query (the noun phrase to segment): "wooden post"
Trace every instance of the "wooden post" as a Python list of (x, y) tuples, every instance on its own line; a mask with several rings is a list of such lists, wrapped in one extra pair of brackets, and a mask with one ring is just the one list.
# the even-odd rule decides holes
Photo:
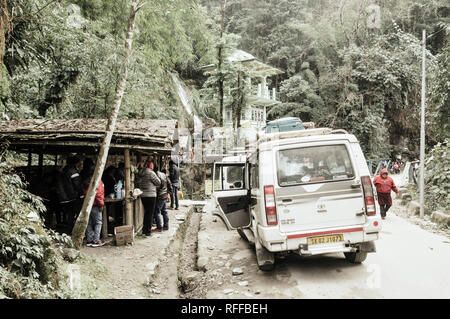
[(107, 239), (108, 235), (108, 218), (106, 205), (104, 205), (102, 211), (102, 218), (103, 222), (102, 223), (102, 238), (103, 240)]
[(39, 151), (38, 162), (38, 177), (41, 178), (42, 178), (43, 174), (43, 151), (41, 150)]
[(125, 167), (125, 207), (126, 225), (133, 225), (133, 216), (131, 198), (130, 194), (131, 188), (131, 170), (130, 157), (130, 153), (129, 149), (125, 149), (124, 153)]
[(29, 170), (32, 164), (32, 154), (31, 150), (29, 150), (28, 157), (28, 162), (27, 164)]

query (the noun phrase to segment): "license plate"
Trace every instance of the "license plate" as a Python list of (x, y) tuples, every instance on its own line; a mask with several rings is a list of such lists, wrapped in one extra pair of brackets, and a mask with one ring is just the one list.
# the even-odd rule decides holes
[(334, 235), (321, 236), (313, 237), (309, 237), (307, 240), (308, 245), (314, 245), (331, 243), (342, 242), (344, 241), (343, 234), (336, 234)]

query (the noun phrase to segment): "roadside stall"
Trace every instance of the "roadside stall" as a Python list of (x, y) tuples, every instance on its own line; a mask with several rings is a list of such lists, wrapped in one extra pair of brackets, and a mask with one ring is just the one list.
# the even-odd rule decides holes
[[(31, 192), (42, 197), (50, 213), (54, 208), (52, 172), (60, 172), (65, 165), (65, 161), (67, 157), (75, 154), (82, 159), (89, 158), (96, 161), (106, 131), (107, 119), (83, 119), (61, 120), (37, 119), (39, 120), (22, 120), (0, 121), (0, 144), (6, 144), (9, 150), (22, 154), (23, 158), (28, 162), (28, 166), (18, 166), (17, 170), (22, 173), (29, 185)], [(124, 177), (124, 184), (123, 191), (105, 194), (105, 206), (103, 214), (103, 221), (102, 238), (113, 232), (115, 226), (128, 225), (134, 226), (135, 233), (141, 232), (143, 225), (143, 207), (139, 196), (134, 187), (134, 175), (138, 163), (146, 159), (151, 159), (160, 167), (165, 167), (170, 157), (173, 145), (178, 141), (176, 120), (157, 120), (123, 119), (117, 121), (116, 128), (111, 143), (108, 156), (108, 161), (105, 167), (121, 165)], [(51, 221), (55, 216), (48, 216), (48, 227), (56, 226)]]

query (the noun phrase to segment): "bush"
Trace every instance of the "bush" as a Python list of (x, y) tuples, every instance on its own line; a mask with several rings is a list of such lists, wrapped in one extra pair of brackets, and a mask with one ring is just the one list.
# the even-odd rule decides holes
[(431, 211), (442, 209), (445, 210), (450, 206), (450, 153), (449, 144), (450, 140), (446, 139), (443, 143), (438, 143), (428, 155), (425, 164), (426, 171), (425, 182), (425, 200)]
[(63, 261), (58, 253), (57, 246), (65, 245), (72, 246), (71, 239), (66, 235), (60, 235), (44, 228), (40, 215), (46, 211), (41, 199), (25, 190), (25, 184), (12, 168), (11, 158), (3, 153), (0, 157), (0, 294), (10, 298), (57, 297), (60, 284), (59, 266)]

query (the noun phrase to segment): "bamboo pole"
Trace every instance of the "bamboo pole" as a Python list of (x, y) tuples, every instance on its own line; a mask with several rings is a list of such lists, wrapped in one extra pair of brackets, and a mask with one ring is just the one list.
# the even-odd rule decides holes
[(133, 218), (132, 205), (130, 193), (131, 189), (131, 170), (130, 157), (130, 153), (129, 149), (125, 149), (124, 151), (125, 171), (125, 207), (126, 221), (126, 225), (133, 225)]
[(99, 186), (104, 168), (105, 167), (112, 138), (115, 128), (119, 111), (124, 93), (128, 72), (128, 66), (132, 51), (132, 42), (137, 11), (143, 6), (138, 4), (138, 0), (133, 0), (131, 5), (127, 35), (125, 43), (125, 54), (122, 72), (119, 78), (119, 82), (117, 86), (113, 107), (107, 126), (103, 142), (100, 151), (94, 173), (92, 178), (85, 198), (83, 204), (81, 212), (72, 231), (72, 238), (75, 248), (79, 250), (82, 246), (83, 239), (85, 234), (89, 218), (90, 212), (92, 208), (96, 193)]

